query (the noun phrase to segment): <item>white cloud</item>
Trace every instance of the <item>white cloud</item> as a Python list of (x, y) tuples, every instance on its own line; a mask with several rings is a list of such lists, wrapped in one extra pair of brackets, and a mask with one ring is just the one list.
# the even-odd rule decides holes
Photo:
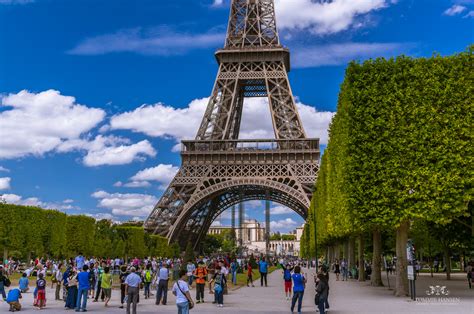
[(176, 174), (178, 172), (179, 168), (172, 165), (166, 164), (161, 164), (155, 167), (145, 169), (140, 171), (132, 177), (130, 178), (130, 182), (127, 184), (133, 184), (137, 185), (149, 183), (151, 181), (157, 182), (160, 184), (160, 188), (165, 189), (172, 180)]
[(114, 216), (112, 214), (108, 213), (96, 213), (94, 214), (86, 213), (85, 216), (91, 217), (97, 220), (104, 220), (102, 219), (109, 220), (114, 220)]
[(0, 199), (3, 199), (6, 203), (27, 206), (33, 206), (48, 209), (62, 210), (63, 211), (73, 209), (80, 209), (76, 206), (73, 206), (67, 202), (68, 200), (59, 203), (53, 202), (42, 202), (39, 198), (35, 197), (31, 197), (24, 199), (22, 196), (14, 194), (4, 194), (0, 195)]
[(158, 200), (155, 196), (144, 194), (132, 194), (110, 193), (103, 191), (98, 191), (90, 195), (94, 198), (98, 199), (98, 207), (103, 208), (110, 209), (113, 215), (136, 217), (134, 216), (144, 217), (148, 216), (158, 201)]
[(10, 170), (4, 167), (0, 166), (0, 172), (10, 172)]
[(273, 221), (270, 222), (270, 227), (272, 231), (274, 231), (287, 230), (295, 227), (298, 223), (292, 219), (291, 218), (287, 218), (283, 220)]
[[(144, 105), (132, 111), (117, 115), (111, 118), (111, 128), (116, 130), (119, 129), (128, 129), (136, 132), (140, 132), (150, 136), (167, 138), (171, 138), (177, 141), (194, 138), (198, 129), (208, 102), (208, 98), (203, 98), (194, 100), (184, 109), (167, 106), (159, 103), (154, 105)], [(274, 135), (267, 98), (250, 98), (245, 100), (240, 138), (246, 139), (265, 138), (274, 138)], [(330, 122), (334, 114), (333, 112), (319, 112), (313, 107), (300, 103), (296, 103), (308, 137), (319, 137), (322, 144), (327, 144), (327, 130)]]
[(270, 208), (270, 214), (273, 215), (279, 215), (294, 214), (295, 212), (289, 208), (285, 206), (280, 206), (282, 205)]
[(135, 132), (140, 132), (153, 137), (169, 137), (177, 139), (190, 139), (195, 136), (205, 110), (209, 98), (195, 99), (184, 109), (167, 106), (160, 103), (152, 105), (144, 105), (132, 111), (113, 116), (110, 123), (112, 129), (129, 129)]
[(11, 179), (10, 177), (2, 177), (4, 178), (0, 178), (0, 190), (6, 190), (10, 189), (10, 185)]
[(346, 43), (333, 44), (325, 45), (313, 46), (295, 47), (292, 59), (294, 60), (293, 65), (296, 68), (304, 68), (326, 66), (344, 65), (353, 60), (363, 60), (371, 58), (395, 56), (409, 49), (413, 44), (399, 43), (356, 43), (348, 42)]
[(93, 167), (105, 165), (122, 165), (131, 163), (135, 161), (143, 161), (147, 156), (152, 157), (156, 156), (156, 152), (148, 140), (144, 140), (134, 144), (130, 144), (130, 140), (123, 138), (112, 136), (97, 135), (95, 139), (91, 140), (77, 139), (64, 142), (56, 149), (60, 152), (83, 151), (87, 151), (87, 153), (83, 159), (83, 164), (90, 167)]
[(221, 227), (222, 225), (220, 221), (216, 220), (212, 222), (211, 227)]
[(69, 51), (70, 54), (83, 55), (102, 55), (110, 53), (125, 52), (129, 52), (138, 53), (146, 55), (180, 55), (196, 49), (203, 49), (219, 45), (224, 42), (225, 34), (212, 32), (200, 34), (193, 34), (182, 32), (177, 32), (169, 27), (165, 26), (150, 28), (139, 28), (125, 29), (114, 33), (88, 38), (79, 43), (76, 47)]
[(356, 25), (357, 16), (358, 17), (374, 11), (382, 9), (393, 3), (393, 1), (383, 0), (360, 0), (356, 1), (352, 0), (313, 1), (314, 0), (275, 0), (277, 20), (278, 26), (283, 29), (298, 30), (308, 30), (315, 34), (329, 34), (336, 33), (347, 30)]
[(445, 15), (452, 16), (457, 15), (465, 11), (467, 8), (464, 6), (456, 4), (455, 4), (449, 8), (446, 10), (445, 10), (443, 14)]
[(50, 90), (39, 93), (32, 93), (24, 90), (16, 94), (11, 94), (2, 98), (2, 105), (6, 107), (4, 111), (0, 111), (0, 134), (2, 134), (2, 145), (0, 145), (0, 158), (16, 158), (30, 155), (41, 156), (56, 149), (67, 140), (75, 140), (96, 126), (104, 119), (105, 114), (104, 110), (91, 108), (77, 104), (74, 97), (64, 96), (57, 91)]
[(223, 6), (224, 2), (224, 0), (214, 0), (211, 6), (214, 7), (219, 7)]
[(464, 17), (465, 18), (473, 18), (474, 16), (474, 10), (472, 10), (468, 12)]
[(74, 203), (74, 200), (70, 199), (67, 199), (63, 201), (63, 203), (68, 204)]
[(32, 3), (36, 1), (34, 0), (0, 0), (0, 5), (22, 5)]

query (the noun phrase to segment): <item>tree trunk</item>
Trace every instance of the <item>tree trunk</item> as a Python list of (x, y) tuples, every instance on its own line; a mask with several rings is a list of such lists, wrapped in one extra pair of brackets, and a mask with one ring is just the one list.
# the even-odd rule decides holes
[(340, 260), (340, 243), (336, 243), (335, 248), (335, 260)]
[(358, 248), (359, 269), (359, 276), (358, 280), (361, 281), (365, 281), (365, 266), (364, 253), (365, 245), (364, 240), (364, 236), (362, 233), (359, 237)]
[(349, 242), (347, 239), (344, 243), (343, 253), (343, 257), (346, 261), (346, 263), (348, 259), (349, 247)]
[(348, 246), (348, 260), (349, 270), (351, 270), (355, 265), (355, 239), (354, 237), (350, 237), (349, 239)]
[(398, 296), (408, 296), (408, 287), (407, 264), (407, 256), (406, 247), (408, 239), (409, 221), (403, 221), (397, 229), (396, 234), (396, 257), (397, 255), (396, 272), (395, 295)]
[(373, 232), (373, 253), (372, 268), (371, 285), (374, 286), (383, 286), (381, 270), (381, 266), (382, 262), (381, 258), (382, 252), (382, 237), (381, 233), (379, 229), (375, 229)]
[(449, 280), (451, 279), (451, 263), (450, 252), (449, 248), (445, 248), (445, 259), (446, 275), (446, 279)]

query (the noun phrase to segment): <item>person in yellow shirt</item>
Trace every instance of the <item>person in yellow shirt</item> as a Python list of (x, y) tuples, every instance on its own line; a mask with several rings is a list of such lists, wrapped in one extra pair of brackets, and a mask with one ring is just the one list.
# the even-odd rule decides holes
[(109, 302), (111, 298), (112, 284), (112, 276), (110, 273), (110, 269), (108, 266), (104, 268), (104, 272), (101, 275), (101, 288), (103, 289), (105, 297), (105, 305), (107, 308)]

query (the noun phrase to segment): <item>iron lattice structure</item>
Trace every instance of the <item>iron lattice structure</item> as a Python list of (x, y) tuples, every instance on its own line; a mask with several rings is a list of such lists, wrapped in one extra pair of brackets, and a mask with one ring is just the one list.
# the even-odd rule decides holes
[[(167, 236), (170, 241), (178, 241), (183, 248), (190, 241), (196, 246), (206, 233), (211, 224), (225, 209), (247, 200), (268, 200), (288, 206), (306, 219), (312, 191), (319, 167), (319, 139), (307, 139), (296, 107), (288, 78), (290, 67), (290, 52), (280, 44), (276, 26), (274, 4), (273, 0), (232, 0), (230, 16), (225, 47), (216, 52), (219, 69), (213, 91), (195, 140), (182, 142), (182, 166), (145, 223), (145, 228), (151, 232)], [(238, 140), (244, 101), (246, 97), (268, 97), (275, 138), (271, 140)]]

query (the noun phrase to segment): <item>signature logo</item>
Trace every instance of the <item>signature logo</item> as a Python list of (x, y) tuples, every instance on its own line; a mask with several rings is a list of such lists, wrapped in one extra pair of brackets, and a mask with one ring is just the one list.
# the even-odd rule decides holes
[(450, 291), (449, 290), (448, 291), (446, 286), (441, 286), (438, 285), (434, 286), (429, 286), (429, 290), (426, 290), (426, 294), (429, 296), (441, 296), (441, 295), (445, 296), (449, 295)]

